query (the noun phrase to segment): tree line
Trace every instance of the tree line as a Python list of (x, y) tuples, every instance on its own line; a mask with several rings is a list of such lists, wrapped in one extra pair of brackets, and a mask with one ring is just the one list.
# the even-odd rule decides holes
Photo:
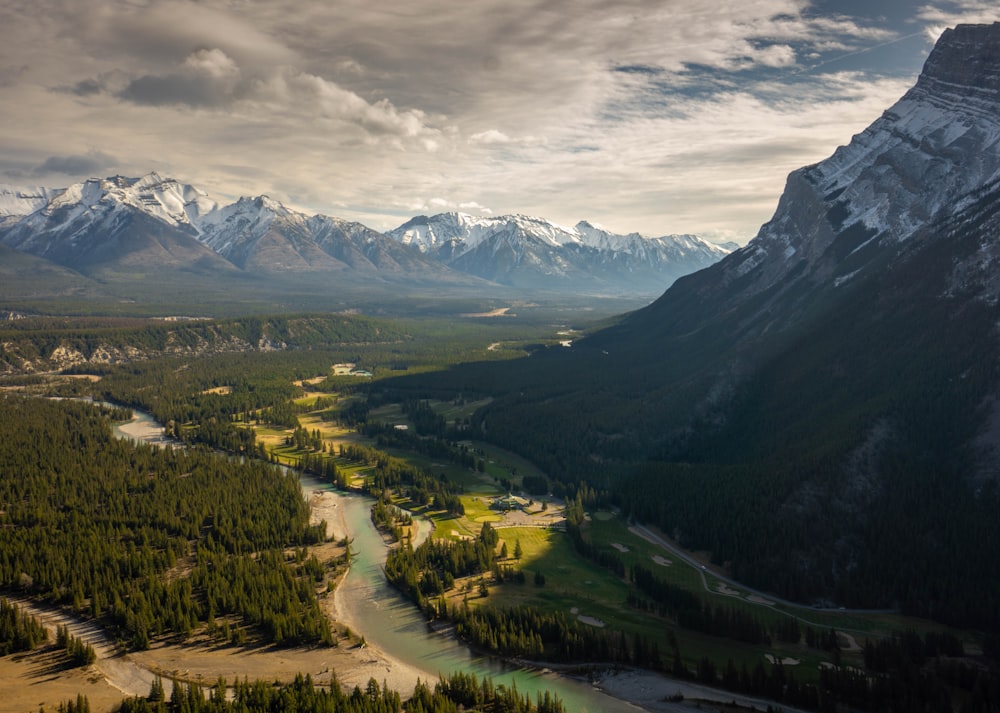
[(34, 617), (12, 604), (6, 599), (0, 597), (0, 656), (31, 650), (48, 640), (48, 634), (44, 626)]
[(320, 685), (309, 675), (298, 674), (293, 682), (281, 685), (268, 683), (261, 680), (237, 682), (229, 692), (225, 679), (220, 678), (206, 695), (199, 685), (174, 682), (169, 699), (160, 680), (154, 682), (149, 696), (125, 699), (116, 713), (271, 713), (290, 711), (307, 711), (314, 713), (472, 713), (564, 713), (565, 709), (559, 697), (546, 692), (535, 697), (520, 693), (515, 686), (508, 687), (486, 678), (480, 680), (475, 675), (458, 672), (440, 678), (433, 686), (419, 680), (405, 704), (398, 693), (370, 678), (365, 688), (356, 686), (348, 691), (333, 677), (328, 685)]

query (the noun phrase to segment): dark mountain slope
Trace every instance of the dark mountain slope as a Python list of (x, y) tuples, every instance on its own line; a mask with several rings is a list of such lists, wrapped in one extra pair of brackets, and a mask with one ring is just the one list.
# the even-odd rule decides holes
[(711, 554), (744, 581), (793, 597), (862, 606), (893, 607), (954, 622), (996, 629), (1000, 623), (1000, 533), (997, 472), (1000, 414), (1000, 309), (1000, 25), (959, 27), (942, 35), (915, 87), (864, 132), (824, 162), (793, 172), (773, 218), (748, 246), (704, 270), (680, 279), (656, 302), (567, 349), (551, 349), (523, 361), (494, 368), (470, 367), (448, 375), (459, 389), (489, 390), (498, 397), (476, 416), (484, 436), (526, 454), (559, 480), (605, 488), (630, 513)]

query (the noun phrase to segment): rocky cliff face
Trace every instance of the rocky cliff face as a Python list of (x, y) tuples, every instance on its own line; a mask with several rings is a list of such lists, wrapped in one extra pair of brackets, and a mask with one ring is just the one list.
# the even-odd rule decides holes
[(906, 243), (928, 239), (931, 227), (971, 210), (995, 189), (1000, 178), (1000, 22), (989, 26), (961, 26), (946, 31), (932, 51), (915, 86), (862, 133), (823, 162), (797, 170), (790, 175), (774, 216), (748, 245), (721, 262), (696, 287), (702, 298), (714, 300), (716, 310), (735, 309), (756, 295), (759, 299), (757, 314), (745, 314), (743, 323), (751, 335), (782, 326), (774, 321), (776, 310), (791, 316), (790, 303), (817, 291), (837, 290), (889, 265), (899, 255), (917, 248)]

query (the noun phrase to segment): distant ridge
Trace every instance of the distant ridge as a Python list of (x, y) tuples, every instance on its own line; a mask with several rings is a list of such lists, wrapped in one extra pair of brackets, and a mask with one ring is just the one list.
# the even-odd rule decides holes
[(403, 244), (416, 246), (424, 253), (456, 269), (507, 285), (556, 290), (578, 285), (577, 289), (658, 293), (680, 276), (700, 269), (717, 261), (730, 251), (690, 235), (676, 235), (645, 239), (637, 233), (618, 235), (581, 220), (574, 228), (563, 227), (540, 218), (520, 215), (479, 217), (453, 212), (430, 216), (417, 216), (387, 234)]
[(482, 220), (459, 214), (415, 218), (388, 236), (363, 225), (330, 216), (301, 214), (266, 196), (244, 197), (229, 205), (220, 205), (201, 189), (152, 173), (136, 178), (117, 176), (90, 179), (63, 189), (0, 187), (0, 244), (106, 280), (150, 268), (204, 275), (252, 276), (285, 283), (299, 279), (332, 286), (365, 281), (472, 289), (490, 283), (522, 289), (562, 293), (657, 294), (677, 277), (717, 261), (727, 251), (689, 235), (646, 239), (637, 234), (617, 235), (583, 222), (569, 230), (539, 218), (518, 216)]

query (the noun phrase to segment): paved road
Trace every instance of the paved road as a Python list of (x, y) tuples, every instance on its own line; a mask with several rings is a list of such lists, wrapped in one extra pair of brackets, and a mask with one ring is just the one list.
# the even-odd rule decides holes
[[(787, 600), (752, 588), (744, 584), (720, 574), (714, 570), (709, 570), (706, 566), (683, 550), (643, 525), (633, 525), (628, 529), (638, 536), (664, 549), (674, 556), (697, 570), (701, 577), (703, 585), (706, 591), (715, 595), (740, 598), (749, 603), (765, 606), (778, 604), (803, 613), (823, 610)], [(837, 609), (835, 613), (848, 615), (853, 614), (895, 614), (899, 612), (889, 609)], [(710, 575), (714, 578), (735, 589), (740, 589), (740, 594), (727, 594), (711, 588), (708, 583), (706, 575)], [(790, 616), (803, 623), (821, 629), (825, 628), (829, 625), (812, 622), (800, 615), (776, 609), (774, 611)], [(864, 630), (845, 628), (839, 626), (835, 628), (840, 632), (871, 633)], [(746, 593), (765, 601), (757, 601), (741, 596)]]

